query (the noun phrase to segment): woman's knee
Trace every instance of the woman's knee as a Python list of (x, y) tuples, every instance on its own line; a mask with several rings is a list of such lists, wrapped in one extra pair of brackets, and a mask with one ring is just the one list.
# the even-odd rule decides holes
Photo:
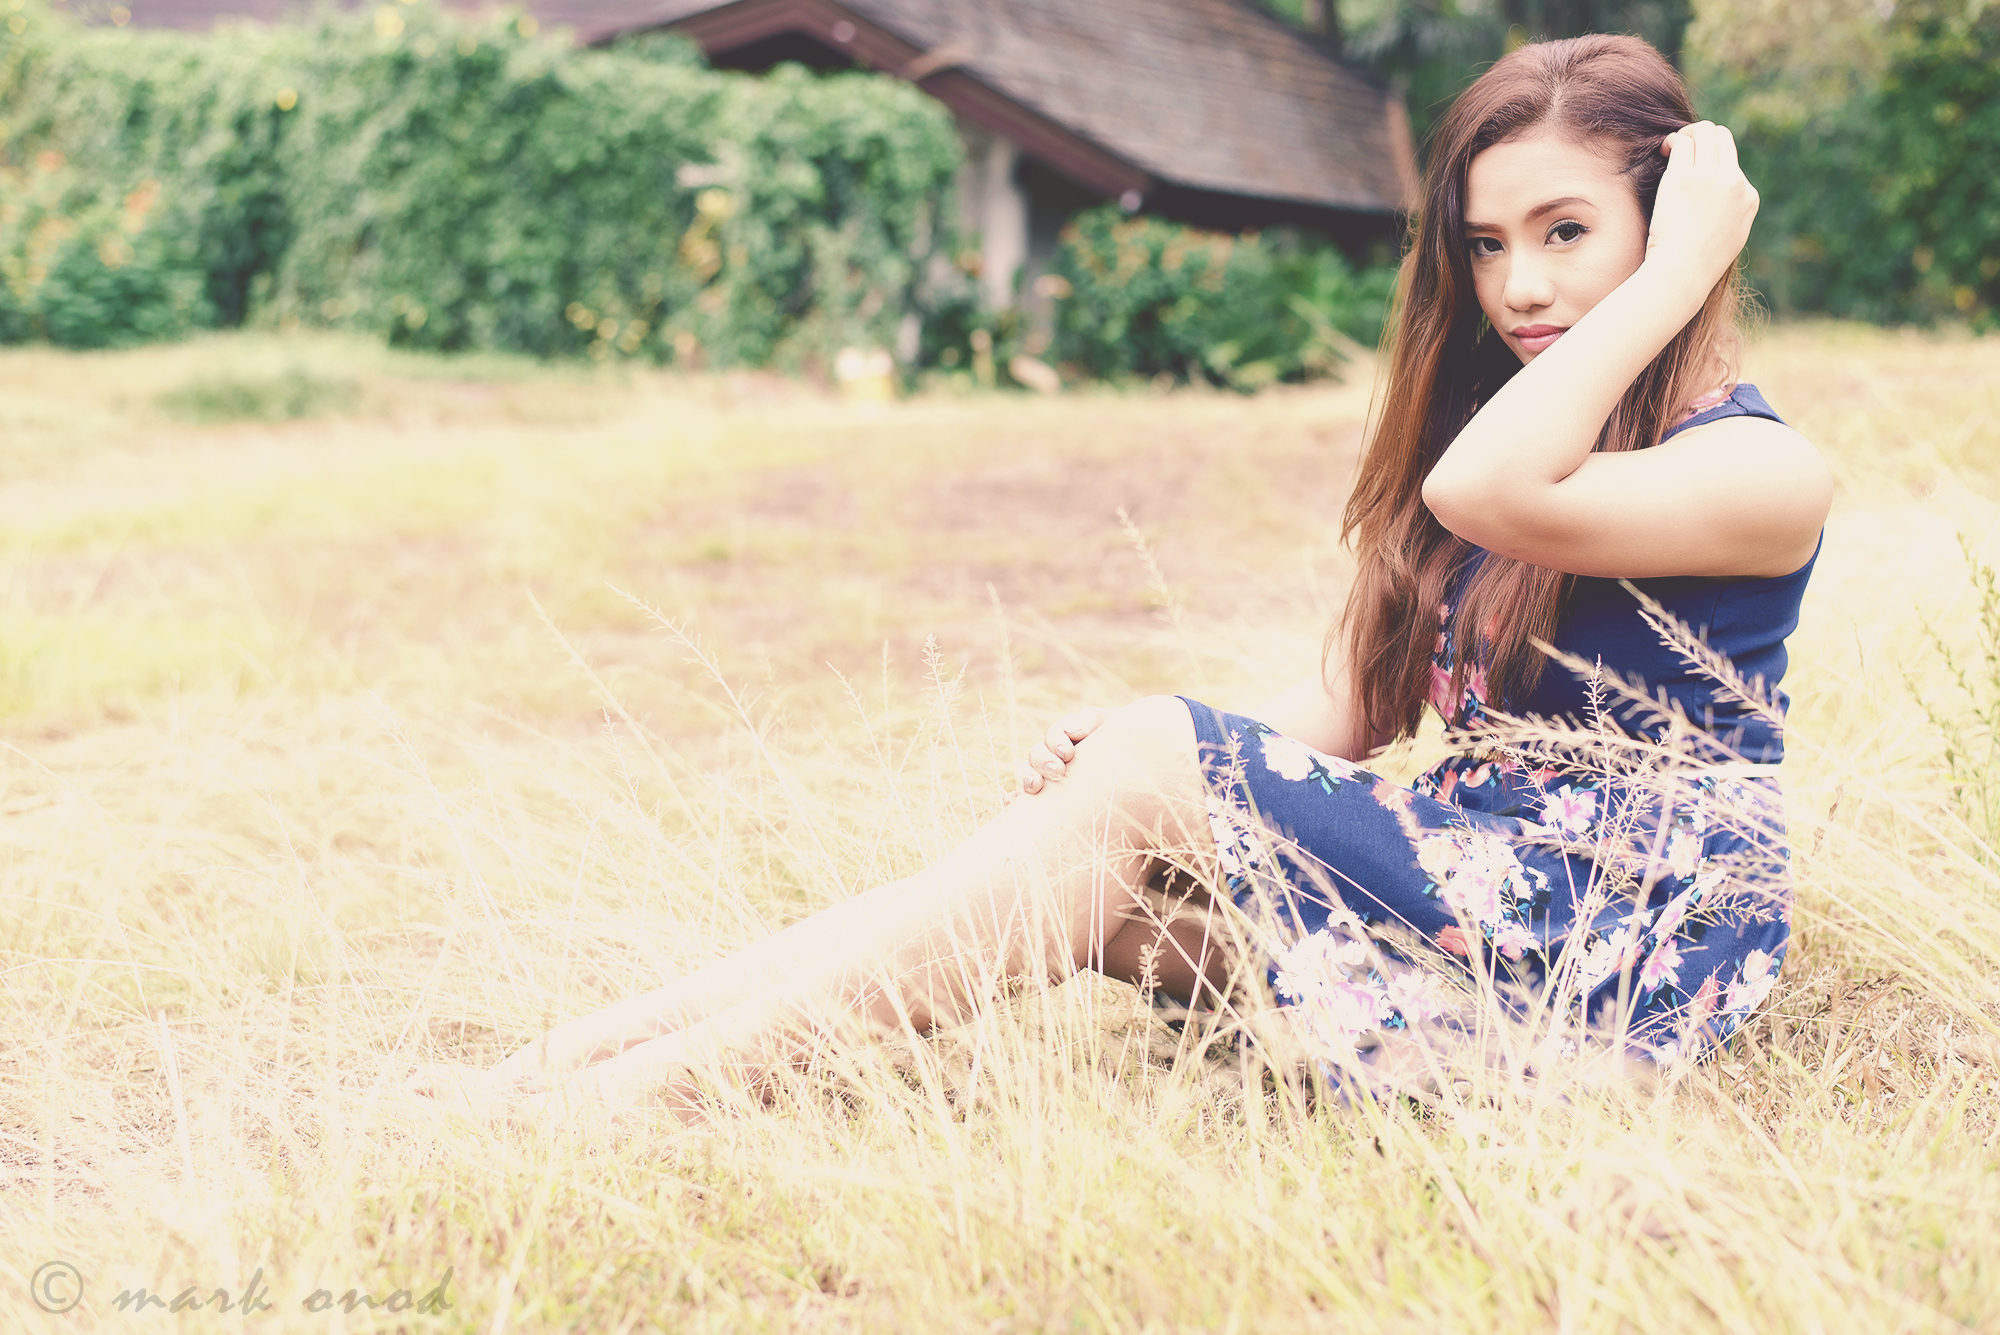
[(1101, 771), (1129, 783), (1134, 776), (1151, 776), (1164, 783), (1189, 780), (1196, 774), (1196, 746), (1193, 722), (1185, 702), (1176, 696), (1149, 696), (1112, 712), (1095, 732), (1079, 744), (1075, 767), (1086, 772)]

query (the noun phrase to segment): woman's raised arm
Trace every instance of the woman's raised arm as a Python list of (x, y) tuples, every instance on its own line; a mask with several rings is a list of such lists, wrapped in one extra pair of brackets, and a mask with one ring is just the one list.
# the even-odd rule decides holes
[(1659, 447), (1614, 455), (1591, 452), (1603, 425), (1635, 378), (1697, 313), (1745, 242), (1759, 200), (1737, 164), (1733, 139), (1725, 128), (1702, 122), (1667, 138), (1669, 156), (1638, 267), (1567, 326), (1559, 323), (1621, 225), (1607, 199), (1593, 219), (1587, 185), (1531, 210), (1518, 178), (1548, 170), (1524, 156), (1519, 167), (1485, 153), (1474, 168), (1503, 174), (1486, 190), (1496, 222), (1471, 222), (1483, 183), (1470, 183), (1469, 242), (1488, 317), (1527, 362), (1475, 415), (1426, 478), (1423, 498), (1442, 524), (1462, 538), (1500, 554), (1580, 575), (1782, 575), (1808, 560), (1831, 498), (1830, 476), (1812, 446), (1788, 428), (1765, 420), (1729, 419), (1685, 432)]

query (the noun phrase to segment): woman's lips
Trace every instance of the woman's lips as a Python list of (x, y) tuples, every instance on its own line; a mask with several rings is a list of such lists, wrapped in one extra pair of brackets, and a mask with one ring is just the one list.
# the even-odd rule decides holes
[(1530, 353), (1538, 353), (1551, 345), (1567, 330), (1563, 327), (1540, 325), (1520, 327), (1513, 331), (1513, 337), (1522, 349)]

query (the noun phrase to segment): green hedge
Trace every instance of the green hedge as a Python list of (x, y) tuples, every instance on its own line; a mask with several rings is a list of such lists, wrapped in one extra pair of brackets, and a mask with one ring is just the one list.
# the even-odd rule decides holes
[(673, 41), (580, 52), (498, 19), (474, 22), (422, 4), (325, 18), (310, 26), (228, 30), (209, 36), (85, 28), (32, 6), (0, 29), (0, 337), (103, 347), (220, 325), (303, 322), (361, 329), (407, 345), (782, 365), (854, 341), (889, 343), (903, 312), (925, 306), (928, 259), (951, 242), (944, 225), (960, 149), (946, 113), (913, 87), (862, 75), (819, 79), (794, 70), (759, 80), (708, 71)]

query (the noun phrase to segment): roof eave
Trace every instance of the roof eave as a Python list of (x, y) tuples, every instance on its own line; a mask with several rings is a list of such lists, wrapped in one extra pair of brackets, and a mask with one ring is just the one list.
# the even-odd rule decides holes
[(851, 57), (859, 65), (911, 81), (963, 118), (1007, 139), (1085, 187), (1114, 198), (1133, 190), (1143, 196), (1155, 187), (1153, 175), (986, 84), (962, 66), (959, 55), (949, 50), (928, 51), (833, 0), (737, 0), (704, 12), (657, 25), (636, 24), (590, 35), (587, 40), (600, 43), (641, 26), (663, 26), (686, 35), (709, 51), (726, 50), (785, 34), (803, 34)]
[(980, 79), (966, 64), (967, 55), (948, 46), (929, 51), (834, 0), (734, 0), (686, 17), (651, 21), (639, 13), (602, 32), (578, 33), (581, 40), (600, 44), (627, 32), (662, 26), (684, 34), (709, 51), (727, 51), (780, 35), (801, 34), (848, 55), (860, 66), (910, 80), (965, 120), (1003, 137), (1083, 186), (1115, 200), (1135, 194), (1143, 201), (1164, 190), (1211, 196), (1233, 195), (1267, 204), (1353, 215), (1398, 216), (1414, 205), (1415, 191), (1407, 114), (1395, 94), (1385, 93), (1385, 117), (1403, 197), (1399, 200), (1303, 199), (1226, 189), (1151, 170), (1066, 127)]

